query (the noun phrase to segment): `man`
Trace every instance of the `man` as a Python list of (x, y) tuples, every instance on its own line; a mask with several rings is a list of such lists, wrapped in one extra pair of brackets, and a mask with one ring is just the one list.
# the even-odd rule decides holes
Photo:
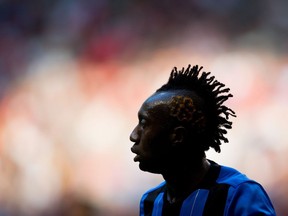
[(221, 141), (228, 142), (225, 136), (226, 130), (231, 128), (232, 122), (228, 120), (230, 116), (235, 117), (235, 113), (223, 104), (231, 95), (228, 88), (206, 72), (200, 73), (201, 69), (197, 65), (193, 67), (189, 66), (179, 72), (176, 67), (172, 71), (168, 83), (164, 85), (145, 101), (138, 112), (139, 123), (131, 133), (130, 139), (134, 144), (130, 151), (136, 154), (134, 161), (139, 163), (140, 170), (163, 175), (165, 182), (145, 193), (140, 202), (140, 216), (176, 215), (187, 216), (209, 215), (213, 216), (222, 215), (232, 216), (260, 215), (276, 215), (271, 202), (268, 196), (260, 184), (248, 178), (235, 169), (219, 165), (205, 158), (205, 151), (211, 147), (220, 152)]

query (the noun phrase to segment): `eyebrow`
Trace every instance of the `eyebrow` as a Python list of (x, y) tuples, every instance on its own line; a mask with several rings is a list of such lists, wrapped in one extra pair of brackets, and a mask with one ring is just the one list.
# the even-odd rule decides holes
[(139, 111), (138, 114), (138, 118), (141, 119), (147, 119), (148, 117), (148, 115), (144, 113)]

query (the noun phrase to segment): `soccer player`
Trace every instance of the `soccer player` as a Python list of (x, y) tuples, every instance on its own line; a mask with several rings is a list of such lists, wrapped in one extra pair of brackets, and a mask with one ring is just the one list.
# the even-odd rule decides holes
[(210, 76), (210, 72), (201, 72), (197, 65), (193, 67), (189, 65), (186, 69), (178, 70), (174, 68), (167, 83), (159, 89), (143, 103), (138, 113), (139, 122), (130, 135), (130, 139), (134, 144), (130, 151), (136, 154), (134, 161), (139, 163), (140, 170), (163, 175), (165, 181), (156, 187), (146, 192), (142, 197), (140, 203), (140, 216), (146, 216), (150, 215), (154, 216), (167, 215), (195, 216), (206, 215), (214, 216), (223, 215), (230, 216), (267, 215), (276, 215), (270, 199), (261, 185), (233, 168), (222, 166), (206, 158), (205, 153), (209, 148), (213, 148), (216, 152), (220, 152), (221, 142), (229, 142), (225, 136), (227, 129), (231, 128), (232, 122), (228, 119), (235, 116), (235, 112), (223, 104), (231, 95), (225, 85), (217, 81), (214, 76)]

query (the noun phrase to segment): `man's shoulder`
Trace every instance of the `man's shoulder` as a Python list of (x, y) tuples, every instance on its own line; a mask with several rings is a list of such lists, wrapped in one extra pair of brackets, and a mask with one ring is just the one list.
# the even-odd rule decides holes
[(163, 191), (166, 185), (166, 182), (164, 181), (158, 185), (157, 186), (150, 189), (146, 191), (143, 195), (143, 196), (147, 196), (149, 194), (153, 193), (157, 193), (157, 194)]
[[(265, 190), (260, 183), (248, 178), (247, 176), (243, 174), (239, 171), (231, 167), (221, 166), (221, 170), (219, 174), (218, 181), (220, 183), (227, 184), (230, 186), (229, 189), (227, 203), (227, 215), (241, 215), (245, 214), (262, 215), (276, 215), (273, 206), (269, 197)], [(248, 203), (253, 203), (253, 205), (245, 205)]]
[(142, 196), (141, 200), (142, 206), (145, 202), (146, 204), (144, 205), (148, 206), (151, 205), (153, 206), (153, 204), (156, 198), (157, 198), (160, 193), (163, 193), (166, 187), (166, 183), (165, 181), (155, 187), (152, 188), (146, 191)]
[(217, 183), (223, 184), (227, 184), (231, 186), (232, 187), (237, 187), (242, 184), (245, 183), (257, 184), (258, 183), (254, 181), (247, 177), (247, 176), (236, 169), (231, 167), (220, 165), (221, 169), (217, 180)]

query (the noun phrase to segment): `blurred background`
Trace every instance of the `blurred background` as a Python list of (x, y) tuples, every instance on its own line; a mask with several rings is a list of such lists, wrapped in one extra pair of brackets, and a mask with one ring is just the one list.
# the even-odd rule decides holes
[(168, 0), (148, 1), (133, 0), (37, 0), (1, 0), (0, 5), (0, 215), (49, 216), (62, 215), (83, 216), (87, 215), (128, 216), (138, 215), (138, 203), (143, 192), (163, 181), (160, 176), (139, 171), (138, 164), (133, 162), (133, 154), (129, 151), (132, 144), (129, 140), (130, 133), (137, 123), (137, 112), (143, 101), (158, 88), (167, 81), (172, 68), (198, 64), (204, 66), (204, 71), (209, 71), (230, 88), (234, 96), (227, 104), (237, 112), (237, 118), (233, 120), (233, 127), (228, 136), (230, 143), (222, 145), (222, 151), (219, 155), (211, 150), (207, 153), (209, 158), (221, 164), (235, 167), (263, 185), (271, 198), (279, 216), (288, 215), (288, 138), (287, 134), (288, 110), (288, 2), (284, 0), (275, 1), (263, 0), (194, 0), (184, 1)]

